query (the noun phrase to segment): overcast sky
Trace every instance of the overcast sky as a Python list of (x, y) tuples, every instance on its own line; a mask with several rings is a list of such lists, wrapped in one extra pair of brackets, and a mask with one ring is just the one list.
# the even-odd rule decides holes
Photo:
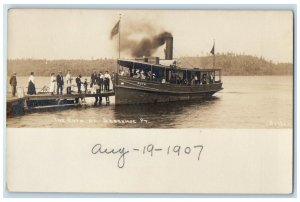
[[(110, 32), (119, 18), (119, 13), (122, 13), (121, 30), (121, 44), (122, 42), (122, 32), (134, 31), (131, 36), (135, 39), (140, 39), (149, 33), (143, 28), (146, 24), (154, 28), (151, 32), (170, 31), (174, 36), (174, 57), (205, 55), (211, 50), (214, 38), (216, 44), (215, 51), (219, 53), (234, 52), (262, 56), (267, 59), (276, 62), (293, 62), (293, 17), (291, 12), (287, 11), (223, 11), (157, 10), (102, 10), (98, 9), (84, 10), (74, 9), (70, 10), (44, 9), (10, 9), (8, 17), (8, 58), (67, 59), (118, 58), (117, 37), (110, 41)], [(163, 46), (154, 54), (163, 58)], [(126, 52), (121, 52), (121, 58), (131, 57)]]

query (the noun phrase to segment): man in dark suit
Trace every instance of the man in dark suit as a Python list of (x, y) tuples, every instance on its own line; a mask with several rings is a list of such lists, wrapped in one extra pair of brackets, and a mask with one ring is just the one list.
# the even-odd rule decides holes
[(97, 73), (95, 70), (92, 75), (91, 73), (91, 82), (90, 87), (91, 87), (97, 83)]
[(76, 78), (75, 82), (76, 80), (77, 87), (78, 89), (78, 93), (81, 93), (81, 82), (82, 84), (81, 79), (81, 75), (80, 75)]
[(9, 82), (12, 88), (12, 95), (15, 96), (16, 92), (17, 81), (16, 76), (16, 74), (15, 71), (11, 77)]
[(101, 73), (97, 75), (97, 79), (95, 80), (97, 80), (96, 85), (97, 85), (96, 89), (95, 104), (97, 104), (98, 100), (100, 105), (102, 103), (101, 88), (101, 87), (103, 80), (101, 77)]
[(61, 94), (62, 95), (63, 88), (64, 82), (63, 76), (61, 71), (60, 71), (56, 78), (57, 84), (57, 94)]

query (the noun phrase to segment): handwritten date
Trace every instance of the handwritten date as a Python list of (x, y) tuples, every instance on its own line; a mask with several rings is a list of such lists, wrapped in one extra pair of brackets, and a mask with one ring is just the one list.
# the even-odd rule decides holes
[(134, 153), (139, 154), (144, 156), (148, 155), (148, 156), (152, 157), (159, 154), (162, 155), (169, 155), (174, 154), (171, 156), (176, 156), (178, 157), (184, 155), (194, 155), (196, 156), (198, 161), (200, 160), (200, 157), (204, 147), (203, 145), (186, 146), (178, 145), (170, 145), (166, 147), (157, 147), (153, 144), (149, 144), (141, 147), (139, 148), (127, 148), (123, 147), (117, 148), (111, 148), (105, 147), (101, 144), (96, 144), (91, 148), (91, 153), (94, 155), (98, 154), (105, 155), (118, 155), (119, 157), (117, 163), (118, 168), (122, 168), (124, 167), (126, 162), (126, 158), (129, 153)]

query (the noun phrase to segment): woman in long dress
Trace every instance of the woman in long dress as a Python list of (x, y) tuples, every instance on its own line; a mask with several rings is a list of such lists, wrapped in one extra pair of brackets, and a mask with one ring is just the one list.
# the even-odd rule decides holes
[(30, 74), (29, 79), (28, 90), (27, 94), (31, 95), (36, 94), (36, 91), (34, 77), (34, 72), (31, 72), (31, 76)]
[(50, 87), (49, 92), (50, 90), (51, 95), (53, 95), (55, 90), (56, 78), (54, 74), (55, 73), (51, 73), (50, 83)]

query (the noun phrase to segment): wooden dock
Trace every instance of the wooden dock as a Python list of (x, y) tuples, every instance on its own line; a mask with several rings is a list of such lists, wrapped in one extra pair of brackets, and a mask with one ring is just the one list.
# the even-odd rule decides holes
[(107, 98), (115, 95), (115, 91), (110, 91), (106, 92), (101, 92), (100, 94), (96, 94), (88, 93), (89, 94), (81, 93), (77, 93), (57, 95), (57, 94), (52, 95), (49, 93), (42, 93), (34, 95), (26, 95), (23, 97), (18, 98), (18, 97), (7, 96), (7, 114), (8, 116), (13, 115), (19, 115), (24, 114), (24, 113), (27, 109), (28, 111), (38, 109), (49, 109), (53, 108), (62, 107), (66, 108), (67, 107), (76, 106), (80, 105), (79, 99), (80, 100), (81, 100), (85, 98), (98, 98), (103, 97)]
[(26, 95), (24, 98), (24, 99), (29, 101), (30, 100), (47, 100), (62, 99), (60, 100), (69, 99), (85, 98), (92, 97), (108, 97), (116, 95), (114, 91), (109, 91), (107, 92), (103, 92), (100, 94), (90, 94), (92, 93), (87, 94), (81, 93), (82, 94), (77, 93), (67, 94), (58, 95), (56, 94), (52, 95), (48, 93), (39, 94), (33, 95)]

